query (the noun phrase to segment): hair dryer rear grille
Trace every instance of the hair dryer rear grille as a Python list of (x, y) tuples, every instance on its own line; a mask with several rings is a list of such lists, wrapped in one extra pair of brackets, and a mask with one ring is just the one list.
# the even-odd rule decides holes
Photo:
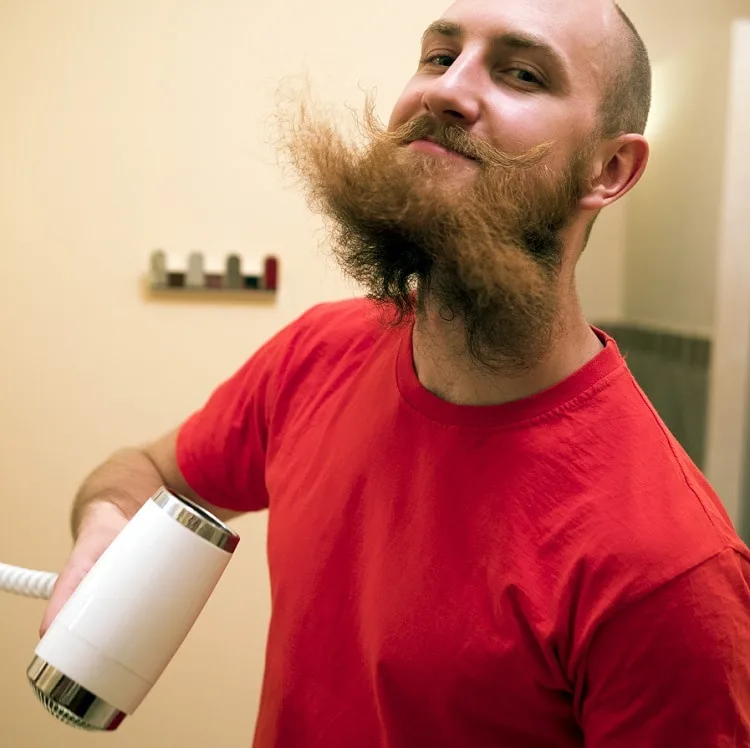
[(98, 730), (99, 728), (89, 725), (81, 718), (68, 709), (55, 702), (38, 688), (36, 686), (32, 686), (35, 693), (45, 708), (55, 717), (59, 720), (69, 725), (88, 730)]
[(35, 657), (27, 672), (29, 680), (36, 695), (47, 711), (59, 720), (69, 725), (90, 731), (111, 731), (116, 729), (126, 715), (93, 694), (51, 666), (39, 657)]

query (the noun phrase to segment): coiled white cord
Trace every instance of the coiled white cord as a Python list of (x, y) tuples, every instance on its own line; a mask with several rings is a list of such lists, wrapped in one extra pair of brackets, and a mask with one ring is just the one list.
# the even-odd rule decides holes
[(33, 570), (6, 564), (0, 562), (0, 590), (6, 591), (24, 596), (43, 599), (49, 599), (58, 575), (51, 572)]

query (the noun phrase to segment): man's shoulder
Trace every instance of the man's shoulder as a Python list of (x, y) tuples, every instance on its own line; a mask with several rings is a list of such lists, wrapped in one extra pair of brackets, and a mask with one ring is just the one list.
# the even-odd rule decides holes
[(750, 559), (750, 551), (740, 537), (723, 503), (699, 469), (673, 443), (660, 451), (654, 445), (652, 451), (657, 455), (644, 455), (638, 464), (631, 462), (626, 470), (619, 471), (619, 477), (594, 488), (580, 505), (575, 519), (579, 524), (571, 552), (577, 553), (589, 595), (586, 605), (596, 610), (608, 594), (613, 605), (629, 604), (650, 594), (657, 589), (724, 552), (732, 550)]
[(324, 331), (328, 328), (340, 329), (343, 327), (354, 330), (360, 329), (365, 330), (374, 326), (383, 318), (382, 308), (374, 301), (366, 297), (359, 296), (350, 298), (319, 302), (307, 308), (293, 323), (302, 329), (314, 332), (319, 331)]
[(393, 324), (398, 320), (392, 308), (365, 297), (322, 302), (310, 307), (291, 322), (276, 336), (272, 344), (277, 352), (274, 366), (277, 373), (286, 384), (298, 384), (313, 385), (312, 381), (330, 375), (331, 371), (344, 366), (349, 372), (356, 369), (356, 362), (376, 357), (381, 350), (390, 355), (400, 339), (399, 329), (403, 330), (403, 325)]
[(601, 585), (610, 580), (619, 598), (633, 601), (729, 548), (746, 551), (723, 502), (707, 478), (664, 423), (628, 371), (609, 387), (587, 403), (586, 415), (573, 424), (575, 437), (559, 444), (572, 444), (549, 459), (545, 486), (561, 486), (561, 476), (569, 476), (570, 490), (561, 513), (560, 536), (568, 564), (579, 569), (592, 583), (592, 605), (596, 605)]

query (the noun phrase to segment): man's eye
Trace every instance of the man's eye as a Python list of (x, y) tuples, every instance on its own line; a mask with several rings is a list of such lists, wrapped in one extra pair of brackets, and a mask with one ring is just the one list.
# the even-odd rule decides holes
[(510, 69), (508, 72), (510, 73), (520, 81), (528, 84), (541, 86), (543, 83), (541, 79), (529, 70), (523, 69)]
[(456, 59), (453, 56), (445, 54), (436, 54), (434, 55), (430, 55), (424, 58), (421, 62), (424, 64), (432, 64), (441, 67), (450, 67)]

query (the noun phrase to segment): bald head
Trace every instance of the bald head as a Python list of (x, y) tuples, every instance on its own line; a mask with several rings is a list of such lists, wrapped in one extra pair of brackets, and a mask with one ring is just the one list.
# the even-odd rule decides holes
[(613, 138), (623, 133), (644, 133), (648, 119), (651, 103), (651, 67), (648, 52), (642, 39), (631, 20), (618, 5), (614, 4), (616, 15), (610, 57), (612, 68), (605, 83), (601, 108), (601, 125), (603, 138)]
[(490, 31), (509, 25), (517, 30), (548, 39), (564, 54), (581, 80), (591, 82), (592, 103), (597, 109), (597, 135), (606, 139), (629, 133), (644, 134), (651, 105), (651, 67), (645, 44), (632, 22), (615, 0), (580, 0), (575, 3), (564, 0), (454, 0), (441, 19), (475, 28), (487, 26)]

